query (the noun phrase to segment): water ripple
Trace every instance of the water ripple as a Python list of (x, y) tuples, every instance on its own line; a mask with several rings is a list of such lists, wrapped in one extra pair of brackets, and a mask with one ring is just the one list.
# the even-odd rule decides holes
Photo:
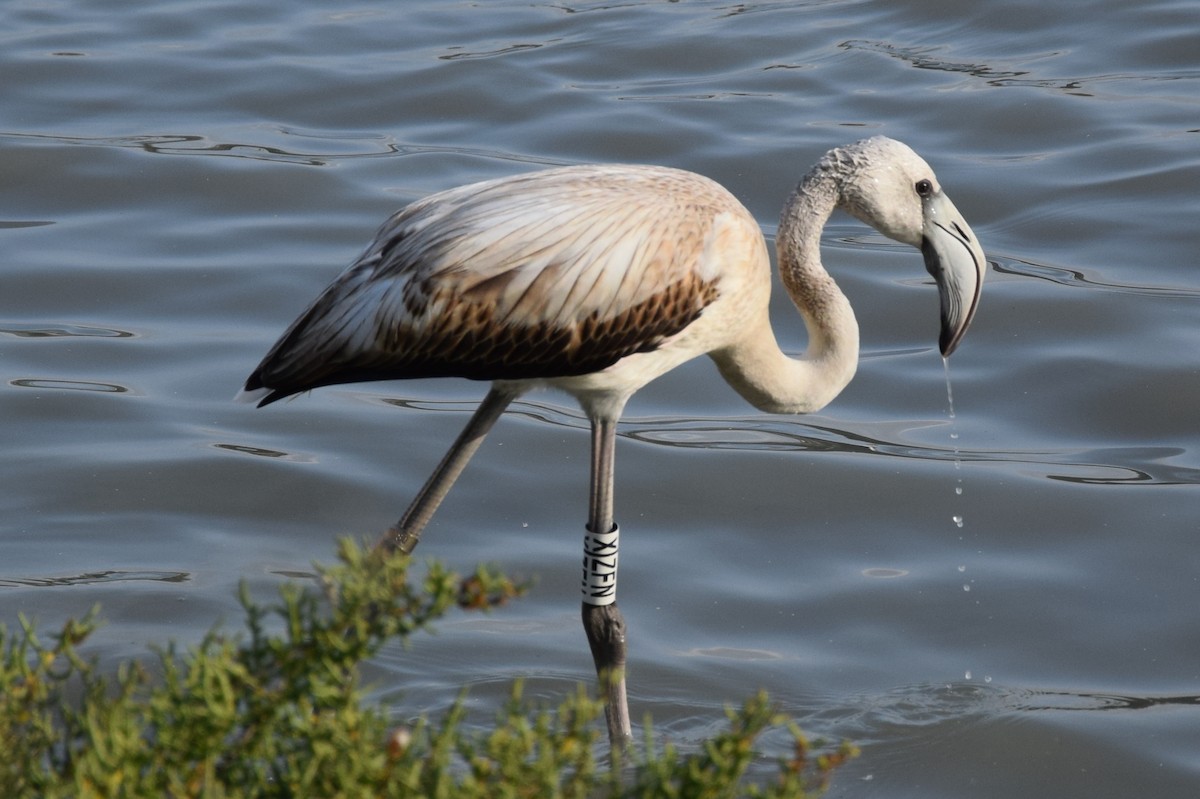
[(991, 683), (975, 682), (950, 683), (901, 686), (880, 695), (851, 697), (849, 701), (834, 698), (810, 716), (813, 721), (838, 730), (839, 734), (847, 734), (860, 744), (894, 740), (905, 731), (934, 730), (944, 735), (961, 733), (962, 725), (992, 723), (1002, 720), (1015, 721), (1029, 713), (1134, 711), (1169, 706), (1200, 706), (1200, 697), (1192, 694), (1142, 695), (997, 686)]
[(9, 381), (9, 385), (16, 387), (42, 389), (77, 391), (83, 391), (120, 394), (131, 393), (131, 389), (121, 384), (46, 378), (21, 378)]
[(317, 461), (311, 456), (249, 445), (226, 443), (215, 443), (211, 445), (217, 449), (229, 452), (286, 461), (304, 463), (312, 463)]
[(1188, 288), (1167, 286), (1157, 286), (1121, 283), (1097, 278), (1086, 270), (1050, 265), (1009, 257), (994, 257), (989, 259), (997, 273), (1006, 274), (1038, 279), (1073, 288), (1099, 289), (1111, 292), (1124, 294), (1182, 298), (1200, 298), (1200, 290)]
[(0, 335), (9, 335), (25, 338), (97, 337), (122, 338), (135, 337), (134, 333), (117, 329), (91, 326), (67, 324), (44, 324), (0, 322)]
[(76, 575), (57, 577), (33, 577), (0, 579), (0, 587), (56, 587), (103, 583), (121, 583), (135, 581), (148, 581), (174, 583), (187, 582), (190, 578), (189, 572), (163, 571), (139, 571), (108, 570), (96, 572), (87, 572)]
[[(994, 67), (981, 63), (953, 61), (934, 55), (945, 48), (931, 46), (925, 47), (912, 47), (896, 45), (885, 41), (867, 40), (848, 40), (839, 45), (843, 49), (881, 53), (906, 62), (915, 68), (965, 74), (985, 80), (988, 85), (999, 87), (1027, 87), (1051, 89), (1086, 97), (1096, 96), (1096, 92), (1083, 89), (1098, 84), (1132, 82), (1171, 82), (1183, 80), (1200, 80), (1200, 71), (1191, 69), (1173, 70), (1163, 73), (1107, 73), (1074, 77), (1034, 77), (1034, 71), (1026, 68), (1007, 69)], [(1024, 62), (1047, 60), (1064, 55), (1059, 50), (1026, 56)]]
[[(845, 50), (859, 50), (884, 54), (906, 62), (919, 69), (923, 69), (968, 74), (975, 77), (986, 78), (989, 82), (1016, 79), (1028, 74), (1029, 70), (999, 70), (983, 64), (951, 61), (932, 55), (943, 48), (931, 46), (925, 47), (908, 47), (877, 40), (848, 40), (841, 43), (840, 47)], [(1033, 58), (1045, 58), (1059, 55), (1059, 53), (1047, 53)]]
[(55, 224), (55, 222), (50, 220), (13, 220), (11, 221), (0, 221), (0, 230), (13, 229), (17, 229), (46, 226)]
[[(327, 166), (339, 160), (431, 154), (449, 154), (546, 166), (566, 165), (567, 161), (536, 157), (491, 148), (417, 144), (398, 141), (386, 134), (355, 135), (342, 132), (303, 131), (291, 128), (270, 128), (269, 133), (291, 139), (299, 138), (336, 143), (327, 149), (313, 148), (306, 150), (284, 148), (277, 145), (249, 141), (237, 142), (214, 141), (207, 136), (187, 134), (146, 134), (104, 137), (85, 137), (0, 131), (0, 138), (53, 142), (61, 144), (139, 149), (149, 154), (247, 158), (259, 161), (298, 164), (308, 166)], [(47, 222), (14, 224), (22, 227), (53, 223)]]
[[(464, 50), (437, 57), (442, 60), (460, 60), (490, 58), (528, 50), (540, 49), (544, 44), (513, 44), (499, 47), (491, 50), (473, 51)], [(460, 50), (462, 47), (451, 47), (450, 50)]]
[(1128, 486), (1200, 484), (1200, 469), (1165, 462), (1187, 453), (1184, 448), (1146, 446), (1066, 450), (974, 450), (960, 447), (920, 445), (897, 440), (902, 433), (913, 428), (914, 422), (874, 424), (869, 428), (891, 434), (891, 439), (878, 434), (798, 422), (776, 421), (682, 419), (678, 420), (635, 420), (623, 423), (621, 435), (640, 441), (677, 447), (745, 451), (795, 451), (871, 455), (928, 461), (967, 462), (1033, 466), (1046, 479), (1090, 485)]
[[(1200, 485), (1200, 468), (1169, 462), (1188, 453), (1183, 447), (1141, 446), (1054, 450), (993, 450), (919, 444), (902, 440), (911, 430), (943, 425), (944, 422), (906, 420), (880, 423), (861, 423), (845, 428), (771, 417), (743, 417), (711, 418), (627, 418), (619, 423), (618, 436), (644, 443), (682, 448), (752, 452), (792, 452), (833, 453), (893, 457), (923, 461), (962, 463), (971, 462), (1035, 467), (1035, 472), (1046, 479), (1083, 485), (1131, 486)], [(521, 400), (513, 405), (509, 413), (538, 422), (571, 429), (588, 430), (590, 424), (581, 413), (549, 404)], [(383, 404), (426, 411), (472, 412), (478, 404), (474, 401), (447, 401), (383, 398)]]
[(1152, 695), (1142, 696), (1093, 692), (1077, 692), (1050, 690), (1030, 690), (1023, 692), (1015, 692), (1014, 696), (1024, 695), (1024, 700), (1015, 704), (1015, 709), (1025, 711), (1086, 711), (1141, 710), (1165, 706), (1200, 706), (1200, 696), (1187, 694), (1179, 695)]

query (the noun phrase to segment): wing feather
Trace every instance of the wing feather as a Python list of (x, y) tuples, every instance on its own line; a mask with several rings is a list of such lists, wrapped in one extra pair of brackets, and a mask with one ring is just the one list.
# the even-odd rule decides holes
[(723, 188), (700, 175), (657, 167), (596, 166), (555, 169), (461, 187), (430, 196), (397, 212), (381, 228), (365, 253), (333, 282), (291, 326), (247, 381), (247, 390), (272, 389), (262, 404), (321, 385), (364, 380), (453, 375), (479, 379), (541, 378), (580, 374), (601, 369), (632, 353), (651, 350), (695, 320), (719, 296), (720, 270), (703, 261), (716, 215), (734, 209), (746, 213)]

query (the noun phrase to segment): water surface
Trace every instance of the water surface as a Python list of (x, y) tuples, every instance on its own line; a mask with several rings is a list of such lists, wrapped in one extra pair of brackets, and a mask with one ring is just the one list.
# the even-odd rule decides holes
[[(857, 740), (865, 752), (837, 781), (837, 796), (1194, 796), (1200, 765), (1198, 438), (1200, 76), (1192, 3), (695, 2), (347, 4), (15, 0), (0, 8), (0, 236), (4, 254), (0, 303), (0, 618), (31, 614), (47, 629), (100, 601), (108, 623), (91, 649), (107, 662), (142, 655), (167, 636), (194, 641), (221, 619), (239, 619), (233, 589), (245, 579), (259, 595), (332, 555), (335, 536), (372, 534), (395, 520), (484, 392), (463, 380), (335, 387), (260, 411), (228, 401), (274, 338), (398, 206), (441, 188), (555, 164), (645, 161), (693, 169), (728, 185), (773, 236), (779, 208), (797, 179), (829, 147), (879, 132), (906, 141), (925, 156), (984, 244), (992, 266), (978, 319), (950, 366), (956, 413), (951, 420), (936, 338), (936, 295), (916, 253), (838, 215), (826, 231), (824, 259), (857, 309), (864, 355), (856, 381), (820, 415), (787, 417), (755, 413), (700, 359), (649, 386), (631, 403), (618, 448), (617, 516), (625, 532), (620, 601), (631, 627), (631, 704), (684, 746), (719, 727), (722, 707), (763, 686), (814, 735)], [(557, 700), (592, 669), (578, 621), (578, 548), (586, 511), (587, 425), (566, 397), (531, 394), (502, 420), (426, 534), (421, 553), (465, 570), (484, 560), (538, 581), (530, 597), (488, 618), (455, 618), (407, 651), (391, 651), (372, 667), (378, 695), (402, 716), (446, 708), (463, 684), (486, 719), (515, 676), (528, 678), (533, 695)], [(782, 346), (802, 351), (804, 328), (780, 292), (773, 309)]]

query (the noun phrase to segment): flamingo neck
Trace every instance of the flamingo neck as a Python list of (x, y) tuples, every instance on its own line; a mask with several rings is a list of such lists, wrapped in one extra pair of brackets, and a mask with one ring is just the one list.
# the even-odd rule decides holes
[(819, 410), (837, 396), (853, 377), (858, 363), (859, 332), (854, 313), (847, 299), (820, 261), (820, 238), (824, 225), (839, 202), (840, 186), (836, 164), (823, 160), (797, 186), (784, 208), (775, 243), (782, 282), (804, 320), (810, 341), (801, 358), (790, 358), (779, 347), (765, 312), (755, 323), (744, 340), (730, 352), (713, 355), (724, 377), (742, 396), (762, 411), (781, 413), (804, 413)]

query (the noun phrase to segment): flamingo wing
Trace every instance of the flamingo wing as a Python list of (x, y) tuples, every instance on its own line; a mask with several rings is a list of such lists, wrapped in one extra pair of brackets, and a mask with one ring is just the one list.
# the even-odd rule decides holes
[(652, 350), (693, 322), (719, 295), (720, 269), (706, 249), (715, 216), (740, 205), (718, 184), (692, 173), (656, 167), (593, 166), (555, 169), (470, 185), (432, 195), (399, 211), (383, 225), (365, 253), (333, 282), (291, 326), (247, 381), (246, 391), (268, 390), (260, 405), (322, 385), (370, 380), (446, 376), (493, 380), (560, 377), (599, 371), (630, 354)]

